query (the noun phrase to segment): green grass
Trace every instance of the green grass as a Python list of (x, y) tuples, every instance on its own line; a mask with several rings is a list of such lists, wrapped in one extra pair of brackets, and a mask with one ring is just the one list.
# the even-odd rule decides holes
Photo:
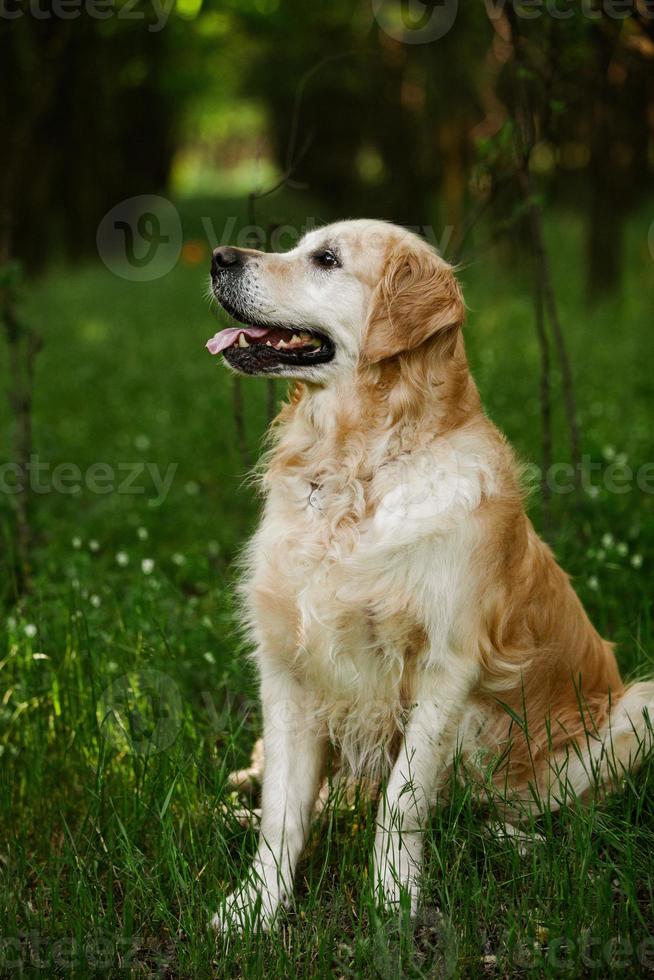
[[(202, 349), (215, 326), (203, 298), (205, 267), (182, 265), (152, 284), (126, 284), (98, 264), (52, 271), (26, 298), (24, 313), (41, 326), (46, 345), (38, 360), (34, 448), (43, 463), (138, 464), (176, 467), (169, 494), (160, 505), (147, 471), (136, 480), (144, 493), (47, 493), (35, 495), (35, 594), (7, 610), (0, 624), (0, 975), (271, 976), (413, 977), (498, 975), (641, 975), (654, 968), (653, 869), (654, 819), (649, 765), (620, 794), (586, 810), (570, 809), (537, 821), (544, 840), (522, 858), (515, 845), (485, 832), (480, 814), (465, 787), (434, 817), (428, 837), (424, 911), (416, 925), (378, 917), (365, 886), (374, 824), (366, 803), (328, 816), (311, 840), (298, 875), (297, 901), (276, 934), (217, 945), (207, 928), (210, 915), (244, 870), (256, 840), (238, 823), (224, 777), (244, 763), (260, 726), (255, 679), (233, 627), (230, 562), (256, 520), (257, 504), (247, 486), (234, 432), (229, 376)], [(603, 466), (618, 453), (636, 470), (651, 458), (651, 337), (654, 279), (645, 219), (634, 220), (627, 238), (623, 296), (594, 309), (587, 307), (580, 282), (581, 228), (571, 217), (555, 216), (547, 226), (561, 310), (575, 370), (585, 453)], [(628, 493), (553, 499), (550, 539), (600, 630), (617, 642), (620, 665), (629, 676), (652, 671), (651, 567), (654, 554), (653, 497), (632, 486)], [(527, 461), (539, 462), (538, 362), (526, 261), (492, 250), (462, 272), (469, 305), (468, 349), (488, 411)], [(244, 386), (251, 445), (255, 452), (265, 419), (265, 387), (253, 382)], [(555, 459), (568, 459), (564, 423), (557, 407)], [(0, 518), (6, 541), (11, 518), (11, 498), (0, 494)], [(3, 441), (8, 429), (5, 405), (0, 407)], [(113, 707), (128, 728), (124, 731), (107, 712)], [(538, 525), (543, 518), (536, 498), (531, 509)]]

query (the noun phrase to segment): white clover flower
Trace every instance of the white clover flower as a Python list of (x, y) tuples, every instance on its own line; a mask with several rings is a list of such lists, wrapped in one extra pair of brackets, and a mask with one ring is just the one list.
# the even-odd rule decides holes
[(141, 451), (145, 451), (149, 448), (151, 443), (150, 438), (144, 434), (140, 434), (136, 436), (134, 442), (135, 448)]
[(140, 541), (144, 541), (148, 539), (149, 535), (148, 530), (144, 527), (139, 527), (137, 530), (137, 535)]
[(90, 552), (98, 552), (100, 547), (99, 543), (96, 539), (90, 539), (88, 545)]
[(8, 630), (13, 631), (16, 626), (16, 619), (12, 616), (8, 616), (6, 620), (6, 625)]
[(631, 564), (634, 569), (638, 569), (642, 567), (643, 562), (643, 558), (641, 554), (636, 553), (632, 555), (631, 560)]
[(602, 450), (602, 454), (607, 461), (611, 461), (616, 457), (616, 452), (615, 448), (611, 445), (605, 445)]
[(185, 491), (187, 495), (194, 496), (198, 494), (200, 489), (198, 484), (194, 481), (188, 481), (185, 485)]
[(612, 547), (614, 543), (614, 538), (611, 533), (607, 532), (602, 537), (602, 544), (604, 548), (608, 549)]
[(122, 567), (126, 567), (129, 563), (129, 555), (123, 551), (119, 551), (115, 557), (117, 564)]
[(599, 589), (599, 579), (595, 576), (591, 576), (588, 580), (588, 585), (591, 590), (596, 591)]
[(181, 566), (185, 564), (186, 560), (185, 556), (178, 552), (177, 552), (172, 555), (171, 559), (174, 564), (178, 566)]
[(588, 486), (587, 492), (588, 496), (592, 499), (599, 497), (600, 492), (600, 488), (594, 485)]
[(81, 548), (82, 546), (82, 540), (79, 536), (74, 536), (71, 541), (72, 547), (77, 550)]
[(24, 627), (24, 631), (25, 635), (29, 638), (34, 638), (37, 634), (38, 631), (36, 625), (31, 623), (27, 623)]
[(144, 575), (149, 575), (153, 572), (154, 568), (154, 560), (149, 558), (144, 558), (141, 562), (141, 568)]
[(47, 656), (47, 655), (41, 652), (36, 652), (32, 654), (32, 659), (36, 661), (47, 660), (51, 659)]
[(213, 653), (209, 651), (208, 651), (203, 654), (203, 658), (210, 664), (215, 665), (216, 662)]
[(628, 460), (628, 456), (626, 452), (622, 452), (617, 454), (615, 458), (615, 462), (620, 466), (626, 466)]
[(618, 542), (616, 546), (616, 551), (621, 557), (625, 557), (628, 553), (628, 545), (624, 542)]
[(92, 594), (89, 600), (90, 604), (95, 608), (99, 608), (101, 604), (101, 597), (96, 594)]

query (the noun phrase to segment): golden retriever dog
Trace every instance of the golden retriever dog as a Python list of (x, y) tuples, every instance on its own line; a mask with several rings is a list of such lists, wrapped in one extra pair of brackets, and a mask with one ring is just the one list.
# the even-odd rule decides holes
[(640, 761), (650, 734), (647, 709), (654, 710), (654, 682), (624, 685), (610, 644), (595, 631), (569, 581), (525, 514), (519, 467), (510, 446), (484, 413), (463, 349), (464, 298), (451, 267), (423, 240), (401, 228), (378, 221), (352, 219), (309, 232), (295, 249), (279, 255), (222, 246), (213, 251), (212, 293), (236, 322), (207, 343), (209, 350), (242, 374), (294, 379), (295, 389), (273, 426), (271, 446), (262, 466), (263, 516), (244, 558), (243, 613), (259, 671), (264, 727), (264, 765), (259, 846), (250, 872), (213, 921), (216, 928), (268, 927), (291, 895), (295, 868), (304, 846), (331, 745), (352, 775), (382, 780), (371, 878), (379, 901), (392, 909), (403, 899), (414, 913), (418, 905), (424, 833), (430, 810), (444, 793), (455, 755), (485, 786), (498, 788), (508, 821), (533, 808), (561, 806), (569, 794), (582, 798), (598, 786), (609, 786)]

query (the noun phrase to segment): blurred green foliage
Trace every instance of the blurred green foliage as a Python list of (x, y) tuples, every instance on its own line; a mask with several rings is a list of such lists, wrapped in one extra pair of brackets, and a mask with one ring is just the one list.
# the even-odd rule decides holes
[[(489, 174), (488, 147), (519, 110), (512, 50), (520, 53), (519, 76), (526, 86), (534, 168), (549, 199), (584, 214), (587, 276), (592, 292), (609, 291), (621, 282), (621, 224), (648, 188), (652, 171), (651, 117), (654, 46), (652, 23), (633, 3), (618, 18), (610, 5), (525, 5), (494, 0), (488, 4), (426, 3), (424, 18), (412, 18), (399, 0), (307, 4), (299, 0), (182, 0), (172, 3), (116, 1), (102, 19), (82, 12), (74, 19), (22, 17), (10, 20), (0, 36), (0, 164), (8, 172), (19, 151), (19, 172), (9, 184), (16, 253), (34, 268), (57, 252), (77, 255), (94, 250), (96, 228), (103, 214), (122, 199), (142, 193), (227, 194), (262, 189), (284, 174), (306, 190), (325, 216), (370, 215), (419, 226), (431, 223), (459, 226), (468, 210), (504, 172), (498, 154)], [(449, 29), (425, 43), (415, 25), (454, 12)], [(496, 213), (510, 213), (515, 190), (507, 181)]]

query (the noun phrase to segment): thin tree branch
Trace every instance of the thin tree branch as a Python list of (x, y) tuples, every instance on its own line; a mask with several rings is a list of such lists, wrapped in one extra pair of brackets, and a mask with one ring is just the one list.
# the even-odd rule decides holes
[(544, 315), (542, 282), (538, 279), (535, 283), (534, 296), (536, 332), (540, 351), (541, 370), (540, 387), (542, 455), (541, 463), (542, 469), (541, 489), (546, 522), (548, 522), (550, 493), (549, 476), (552, 458), (551, 380), (550, 381), (551, 363), (549, 346)]
[(516, 152), (519, 163), (517, 175), (521, 193), (527, 209), (534, 258), (539, 279), (539, 288), (545, 312), (549, 321), (561, 370), (564, 405), (568, 424), (575, 483), (578, 487), (581, 477), (581, 440), (577, 414), (573, 374), (559, 315), (549, 260), (543, 234), (541, 212), (534, 193), (530, 165), (531, 151), (535, 141), (534, 119), (524, 78), (528, 66), (524, 61), (522, 40), (518, 28), (518, 20), (510, 2), (507, 6), (507, 16), (511, 31), (511, 40), (514, 53), (512, 79), (517, 102), (516, 121)]
[(253, 460), (249, 448), (244, 413), (242, 386), (242, 380), (238, 374), (233, 377), (232, 394), (233, 415), (235, 423), (238, 444), (240, 453), (244, 465), (248, 470), (253, 464)]

